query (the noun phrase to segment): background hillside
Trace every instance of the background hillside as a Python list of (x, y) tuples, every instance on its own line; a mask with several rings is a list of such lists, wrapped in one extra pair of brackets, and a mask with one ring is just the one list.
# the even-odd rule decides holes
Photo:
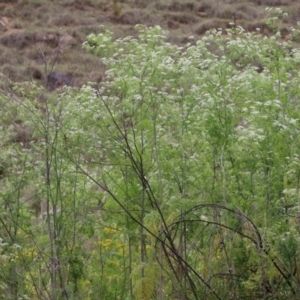
[[(0, 71), (13, 81), (34, 80), (45, 86), (50, 90), (65, 84), (79, 86), (88, 81), (100, 82), (102, 77), (101, 64), (96, 61), (94, 57), (82, 49), (82, 45), (89, 33), (97, 33), (101, 31), (100, 25), (104, 25), (113, 31), (116, 37), (123, 37), (127, 35), (136, 35), (135, 25), (139, 23), (149, 26), (158, 25), (169, 31), (168, 41), (177, 44), (185, 44), (191, 35), (198, 39), (207, 31), (212, 28), (228, 28), (231, 21), (253, 32), (258, 26), (266, 35), (270, 32), (262, 20), (267, 16), (266, 7), (281, 7), (284, 11), (289, 13), (289, 17), (281, 26), (283, 38), (287, 36), (289, 27), (296, 24), (300, 9), (300, 3), (295, 0), (256, 0), (252, 1), (240, 0), (205, 0), (201, 1), (185, 0), (155, 0), (151, 1), (143, 0), (63, 0), (59, 1), (41, 0), (14, 0), (0, 2)], [(54, 73), (52, 77), (47, 77), (50, 73)]]

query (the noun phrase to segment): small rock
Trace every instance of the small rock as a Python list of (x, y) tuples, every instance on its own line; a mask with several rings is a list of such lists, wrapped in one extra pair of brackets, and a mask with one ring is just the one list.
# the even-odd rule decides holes
[(66, 48), (73, 45), (76, 41), (75, 38), (70, 35), (66, 34), (67, 35), (63, 35), (59, 38), (58, 47), (65, 48)]
[(60, 37), (58, 41), (58, 46), (54, 49), (53, 54), (52, 52), (53, 57), (57, 57), (63, 55), (66, 50), (74, 44), (75, 44), (76, 40), (72, 36), (68, 35), (64, 35)]
[(203, 18), (207, 17), (207, 14), (204, 12), (198, 12), (198, 16), (202, 17)]
[(43, 32), (36, 32), (34, 35), (35, 42), (44, 42), (48, 44), (53, 47), (56, 47), (58, 44), (58, 40), (57, 36), (51, 33)]
[(62, 72), (54, 72), (56, 71), (52, 72), (47, 76), (47, 89), (50, 91), (52, 91), (58, 88), (65, 86), (72, 86), (74, 81), (72, 76), (66, 73)]

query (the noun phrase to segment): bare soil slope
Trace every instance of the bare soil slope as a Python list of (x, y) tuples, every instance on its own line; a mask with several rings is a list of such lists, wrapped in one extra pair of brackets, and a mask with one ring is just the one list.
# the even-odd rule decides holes
[(265, 34), (271, 33), (262, 20), (267, 16), (265, 8), (272, 6), (280, 7), (285, 11), (289, 13), (289, 17), (282, 26), (282, 35), (287, 36), (290, 25), (295, 25), (300, 18), (300, 2), (296, 0), (197, 0), (76, 0), (5, 0), (0, 3), (0, 71), (13, 81), (35, 80), (50, 90), (54, 89), (65, 84), (79, 86), (88, 81), (101, 81), (102, 70), (95, 57), (85, 52), (82, 48), (82, 44), (89, 33), (96, 33), (100, 31), (99, 25), (104, 25), (115, 32), (116, 37), (136, 34), (135, 25), (141, 23), (149, 26), (158, 25), (169, 31), (169, 41), (178, 44), (183, 44), (187, 42), (189, 35), (199, 39), (208, 30), (212, 28), (228, 28), (230, 21), (242, 26), (247, 30), (252, 31), (260, 27)]

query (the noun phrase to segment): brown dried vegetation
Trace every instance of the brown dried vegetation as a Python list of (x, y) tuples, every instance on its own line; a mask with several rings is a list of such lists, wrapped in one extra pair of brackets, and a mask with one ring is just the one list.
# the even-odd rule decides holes
[(83, 0), (41, 1), (15, 0), (13, 1), (1, 1), (0, 7), (0, 71), (10, 77), (13, 81), (36, 80), (46, 87), (48, 70), (41, 75), (42, 70), (41, 66), (47, 64), (48, 68), (55, 63), (54, 71), (67, 73), (76, 66), (76, 73), (72, 74), (76, 82), (81, 84), (92, 73), (98, 72), (97, 64), (85, 64), (87, 54), (80, 46), (90, 32), (99, 32), (99, 25), (105, 25), (114, 31), (117, 37), (136, 34), (134, 28), (136, 24), (141, 23), (150, 26), (158, 24), (169, 31), (169, 41), (180, 43), (185, 43), (192, 34), (196, 39), (201, 37), (206, 31), (212, 28), (228, 28), (230, 22), (235, 22), (251, 32), (260, 26), (264, 35), (271, 32), (261, 20), (267, 16), (265, 6), (279, 6), (290, 13), (291, 17), (283, 28), (281, 33), (286, 34), (289, 26), (295, 24), (298, 20), (300, 5), (297, 0), (242, 0), (238, 1), (230, 0), (204, 0), (200, 1), (186, 0), (175, 0), (171, 1), (159, 0), (154, 1), (136, 0), (118, 1), (118, 14), (113, 1), (97, 0)]

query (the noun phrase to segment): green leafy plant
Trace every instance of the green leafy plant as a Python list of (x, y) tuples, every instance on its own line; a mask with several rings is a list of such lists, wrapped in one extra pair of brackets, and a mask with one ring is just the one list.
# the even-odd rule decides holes
[[(139, 24), (137, 37), (115, 39), (110, 31), (105, 29), (98, 35), (90, 34), (82, 47), (100, 58), (106, 70), (99, 88), (88, 84), (79, 89), (64, 88), (45, 96), (44, 102), (38, 101), (38, 94), (44, 92), (34, 85), (26, 83), (18, 85), (8, 94), (0, 93), (1, 117), (1, 163), (2, 169), (0, 203), (0, 248), (4, 269), (0, 278), (0, 287), (7, 297), (38, 299), (100, 299), (160, 299), (296, 299), (299, 286), (298, 248), (299, 182), (299, 79), (300, 53), (290, 42), (281, 41), (279, 35), (265, 37), (258, 32), (249, 33), (239, 26), (224, 31), (211, 29), (200, 41), (193, 41), (181, 47), (166, 42), (166, 33), (158, 26), (148, 28)], [(16, 138), (16, 122), (31, 131), (27, 143)], [(4, 252), (14, 248), (13, 262)]]

